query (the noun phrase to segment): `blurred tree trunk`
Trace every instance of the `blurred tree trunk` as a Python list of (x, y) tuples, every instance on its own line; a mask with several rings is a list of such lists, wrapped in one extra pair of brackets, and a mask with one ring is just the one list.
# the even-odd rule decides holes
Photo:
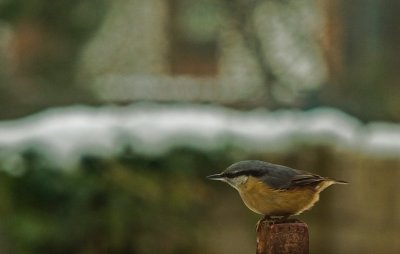
[(325, 57), (328, 68), (328, 76), (329, 80), (334, 81), (335, 85), (339, 85), (337, 81), (343, 74), (343, 63), (344, 61), (342, 52), (343, 50), (343, 16), (341, 10), (342, 6), (340, 1), (322, 0), (324, 1), (319, 1), (323, 14), (324, 20), (323, 29), (320, 40), (322, 45), (322, 49)]
[(26, 1), (21, 0), (17, 1), (6, 1), (0, 8), (0, 19), (8, 23), (13, 31), (8, 47), (9, 73), (5, 73), (5, 82), (1, 89), (7, 91), (7, 99), (0, 102), (0, 106), (10, 109), (0, 111), (0, 117), (17, 117), (48, 106), (67, 104), (77, 102), (87, 102), (91, 95), (76, 83), (76, 67), (82, 47), (99, 24), (104, 14), (104, 4), (103, 0), (92, 1), (88, 0), (82, 1), (58, 1), (44, 0)]
[(399, 0), (365, 1), (358, 0), (352, 1), (334, 1), (324, 0), (323, 5), (326, 17), (324, 34), (322, 42), (324, 46), (326, 59), (329, 64), (330, 74), (329, 84), (322, 93), (322, 101), (333, 106), (341, 108), (365, 120), (377, 119), (384, 120), (400, 120), (400, 102), (397, 97), (400, 90), (400, 75), (398, 71), (400, 63), (400, 40), (399, 29), (400, 19), (397, 11), (400, 7)]

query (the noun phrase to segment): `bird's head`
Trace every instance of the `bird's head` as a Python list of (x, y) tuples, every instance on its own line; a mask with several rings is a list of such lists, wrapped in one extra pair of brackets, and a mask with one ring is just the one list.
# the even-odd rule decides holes
[(264, 165), (265, 168), (265, 162), (258, 161), (254, 160), (247, 160), (245, 161), (241, 161), (231, 165), (225, 170), (221, 173), (207, 176), (208, 179), (215, 180), (223, 181), (227, 183), (233, 187), (239, 190), (240, 187), (247, 182), (249, 176), (259, 176)]

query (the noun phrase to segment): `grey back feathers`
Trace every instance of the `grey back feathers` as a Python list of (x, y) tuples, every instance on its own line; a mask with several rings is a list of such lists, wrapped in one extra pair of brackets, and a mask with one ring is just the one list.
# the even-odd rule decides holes
[(225, 178), (234, 178), (240, 176), (252, 176), (258, 178), (269, 186), (274, 189), (289, 189), (297, 187), (315, 185), (323, 181), (330, 180), (337, 182), (331, 179), (325, 178), (318, 175), (309, 173), (305, 171), (299, 170), (284, 166), (256, 160), (248, 160), (244, 161), (241, 161), (234, 164), (227, 168), (222, 174)]

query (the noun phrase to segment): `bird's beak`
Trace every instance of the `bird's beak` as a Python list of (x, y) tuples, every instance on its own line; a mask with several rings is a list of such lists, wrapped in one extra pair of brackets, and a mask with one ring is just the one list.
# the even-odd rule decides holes
[(222, 173), (218, 173), (220, 174), (215, 174), (207, 176), (208, 179), (213, 180), (221, 180), (219, 181), (225, 180), (225, 178)]

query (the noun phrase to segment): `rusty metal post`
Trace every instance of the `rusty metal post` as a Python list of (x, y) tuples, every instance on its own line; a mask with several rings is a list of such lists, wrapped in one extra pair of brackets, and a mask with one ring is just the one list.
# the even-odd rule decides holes
[(309, 239), (308, 226), (304, 222), (297, 220), (286, 220), (288, 221), (278, 222), (262, 221), (258, 223), (257, 230), (257, 247), (256, 254), (309, 254)]

